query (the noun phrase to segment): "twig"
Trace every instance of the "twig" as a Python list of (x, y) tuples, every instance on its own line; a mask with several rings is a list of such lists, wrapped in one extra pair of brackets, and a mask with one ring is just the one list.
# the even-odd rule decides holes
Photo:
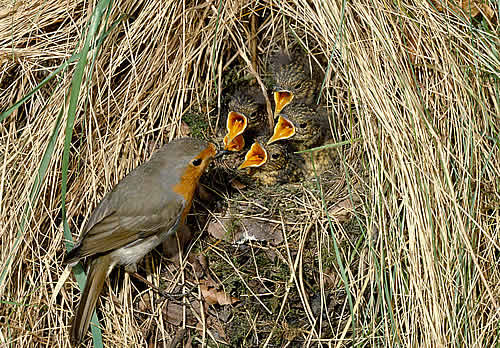
[(270, 101), (267, 94), (267, 90), (260, 77), (253, 67), (249, 59), (245, 53), (238, 47), (238, 50), (239, 54), (247, 64), (250, 74), (252, 74), (256, 79), (261, 89), (266, 101), (266, 107), (268, 115), (268, 122), (270, 131), (272, 132), (274, 128), (274, 119)]

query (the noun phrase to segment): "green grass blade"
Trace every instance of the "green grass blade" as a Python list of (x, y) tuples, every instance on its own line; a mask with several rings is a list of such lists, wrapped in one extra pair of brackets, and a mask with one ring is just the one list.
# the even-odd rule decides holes
[(331, 144), (329, 144), (313, 148), (295, 152), (297, 154), (308, 153), (325, 149), (335, 148), (354, 143), (362, 140), (362, 138), (356, 138), (354, 139), (348, 140)]
[(354, 304), (352, 296), (350, 289), (348, 276), (340, 254), (340, 251), (335, 234), (334, 233), (333, 224), (330, 216), (328, 212), (328, 208), (325, 199), (321, 185), (319, 176), (317, 173), (315, 164), (314, 159), (311, 152), (310, 157), (316, 182), (316, 186), (320, 195), (321, 200), (323, 209), (328, 221), (328, 224), (330, 231), (332, 239), (337, 263), (339, 267), (341, 275), (342, 281), (343, 281), (347, 296), (352, 320), (351, 319), (351, 324), (353, 332), (353, 336), (356, 337), (356, 330), (354, 314)]
[[(97, 35), (103, 14), (110, 4), (110, 0), (103, 0), (98, 2), (92, 14), (88, 31), (73, 77), (71, 87), (71, 92), (65, 131), (65, 138), (62, 165), (62, 175), (61, 196), (62, 216), (64, 231), (64, 236), (67, 242), (68, 251), (71, 247), (70, 244), (72, 240), (71, 232), (70, 232), (66, 214), (66, 199), (68, 175), (69, 163), (69, 153), (76, 115), (76, 111), (85, 70), (87, 63), (87, 56), (89, 52), (91, 43)], [(98, 325), (97, 315), (94, 311), (91, 323), (91, 327), (94, 343), (94, 347), (103, 347), (101, 331)], [(86, 278), (85, 274), (81, 266), (76, 266), (73, 270), (80, 287), (83, 288)]]

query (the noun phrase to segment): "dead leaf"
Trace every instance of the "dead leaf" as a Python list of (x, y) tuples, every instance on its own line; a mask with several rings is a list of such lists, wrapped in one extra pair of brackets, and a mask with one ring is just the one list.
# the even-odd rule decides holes
[(206, 256), (202, 254), (194, 255), (195, 254), (190, 254), (188, 258), (188, 262), (192, 265), (194, 274), (195, 274), (196, 279), (200, 279), (201, 278), (206, 274), (208, 274), (208, 260)]
[(200, 287), (201, 293), (206, 302), (211, 305), (215, 304), (224, 305), (232, 304), (239, 301), (239, 299), (231, 296), (227, 294), (222, 290), (218, 290), (215, 283), (209, 280), (201, 280), (200, 283)]
[(224, 323), (228, 323), (230, 320), (231, 316), (233, 313), (233, 308), (229, 307), (226, 306), (217, 311), (217, 315), (218, 319), (222, 321)]
[(353, 211), (353, 206), (351, 201), (350, 198), (348, 198), (336, 204), (331, 208), (328, 211), (329, 216), (336, 219), (337, 221), (341, 222), (345, 222), (349, 220)]
[(496, 15), (494, 10), (487, 3), (482, 0), (453, 0), (449, 1), (435, 0), (431, 0), (433, 4), (439, 12), (445, 12), (445, 10), (450, 10), (456, 13), (462, 13), (465, 17), (469, 17), (475, 18), (481, 13), (492, 23), (496, 23)]
[(280, 244), (283, 240), (282, 234), (278, 224), (273, 223), (250, 218), (235, 219), (227, 214), (218, 221), (211, 221), (207, 228), (209, 234), (216, 238), (232, 243), (242, 244), (251, 241), (267, 241), (274, 245)]
[(214, 317), (210, 315), (206, 317), (206, 323), (198, 322), (196, 326), (197, 331), (202, 331), (206, 328), (207, 329), (211, 332), (210, 336), (214, 336), (212, 337), (217, 341), (226, 345), (230, 344), (229, 343), (227, 339), (227, 336), (225, 332), (224, 327), (220, 321), (219, 321)]
[(283, 241), (283, 237), (281, 231), (276, 224), (264, 221), (261, 221), (249, 218), (240, 221), (239, 230), (235, 235), (233, 239), (233, 243), (243, 244), (249, 241), (268, 241), (274, 245), (279, 244)]
[[(166, 317), (166, 320), (170, 323), (178, 326), (182, 323), (183, 319), (183, 304), (171, 301), (167, 301), (166, 305), (163, 307), (162, 312)], [(185, 304), (186, 308), (186, 318), (187, 322), (191, 325), (195, 323), (200, 315), (200, 301), (196, 299), (192, 299), (192, 300)], [(203, 303), (203, 310), (206, 311), (207, 305)], [(196, 315), (193, 314), (195, 311)]]
[(237, 179), (233, 179), (232, 181), (231, 179), (231, 184), (232, 188), (236, 189), (237, 190), (242, 190), (246, 188), (248, 186), (246, 185)]
[(183, 137), (187, 136), (191, 134), (191, 131), (189, 126), (186, 122), (182, 121), (181, 122), (181, 123), (179, 131), (180, 135)]
[(183, 306), (173, 302), (168, 302), (166, 306), (163, 309), (163, 313), (166, 317), (166, 320), (170, 323), (177, 326), (181, 324), (183, 319)]
[(207, 227), (207, 230), (210, 235), (217, 239), (227, 241), (229, 242), (230, 240), (229, 236), (227, 234), (227, 230), (226, 230), (221, 222), (216, 220), (212, 220)]

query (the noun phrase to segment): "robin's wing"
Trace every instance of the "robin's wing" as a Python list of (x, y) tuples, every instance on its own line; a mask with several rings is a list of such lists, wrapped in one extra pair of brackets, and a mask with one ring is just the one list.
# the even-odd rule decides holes
[(76, 261), (81, 258), (91, 255), (105, 253), (127, 245), (141, 239), (147, 238), (161, 230), (170, 229), (179, 223), (185, 204), (183, 200), (179, 199), (169, 202), (167, 206), (150, 215), (141, 215), (139, 210), (137, 215), (129, 211), (128, 216), (118, 212), (112, 212), (96, 223), (86, 231), (78, 246), (69, 253), (66, 259), (66, 263), (71, 263)]

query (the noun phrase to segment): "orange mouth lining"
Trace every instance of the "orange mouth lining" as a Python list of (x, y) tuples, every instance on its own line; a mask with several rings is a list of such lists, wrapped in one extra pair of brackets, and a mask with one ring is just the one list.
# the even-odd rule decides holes
[(272, 136), (269, 140), (267, 144), (271, 144), (277, 141), (290, 138), (294, 136), (296, 131), (295, 132), (295, 127), (291, 121), (286, 118), (286, 117), (281, 115), (279, 118), (277, 123), (274, 129), (274, 132)]
[(267, 153), (264, 147), (262, 147), (256, 140), (252, 146), (245, 156), (244, 162), (240, 165), (238, 169), (242, 169), (250, 167), (259, 167), (266, 163), (268, 158)]
[(228, 143), (231, 143), (233, 139), (240, 135), (242, 135), (245, 130), (247, 126), (247, 117), (242, 114), (237, 112), (231, 111), (228, 116), (226, 126), (228, 133), (227, 132), (228, 139)]
[(281, 90), (283, 91), (278, 91), (274, 92), (275, 108), (275, 115), (277, 115), (282, 111), (284, 107), (290, 103), (293, 100), (294, 96), (292, 92), (285, 90)]
[(228, 143), (229, 138), (229, 134), (224, 137), (223, 143), (224, 141), (224, 148), (225, 150), (237, 152), (243, 149), (245, 145), (245, 141), (243, 136), (241, 135), (236, 136), (232, 141)]

